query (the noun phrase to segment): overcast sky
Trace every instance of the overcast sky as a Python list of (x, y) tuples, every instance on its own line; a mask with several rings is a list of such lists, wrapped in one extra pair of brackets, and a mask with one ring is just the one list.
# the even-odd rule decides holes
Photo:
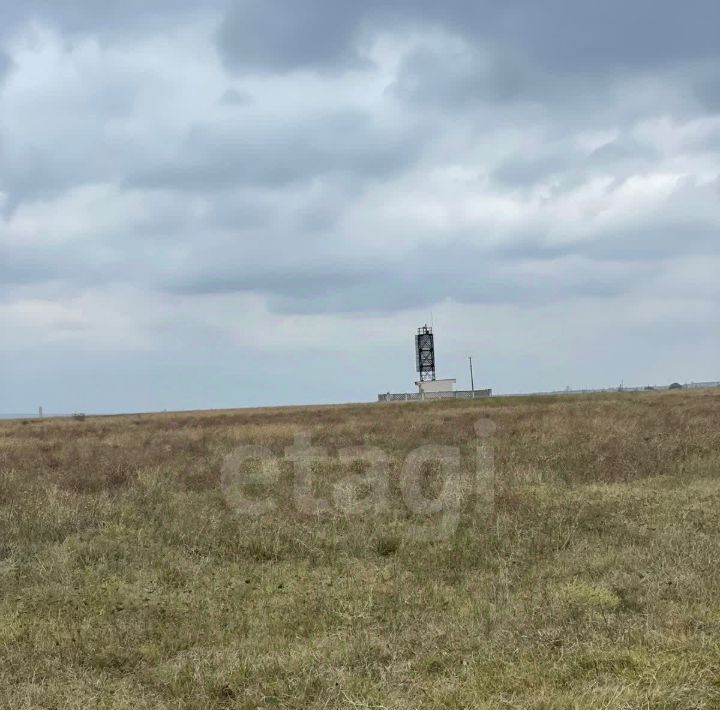
[(503, 392), (720, 379), (720, 4), (715, 0), (443, 0), (123, 0), (0, 0), (0, 412), (103, 412), (371, 400), (380, 392), (413, 390), (415, 328), (433, 320), (439, 373), (468, 388), (467, 355), (474, 355), (476, 384)]

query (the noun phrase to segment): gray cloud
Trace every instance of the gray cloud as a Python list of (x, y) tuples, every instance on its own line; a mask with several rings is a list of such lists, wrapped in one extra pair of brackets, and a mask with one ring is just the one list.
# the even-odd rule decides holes
[(73, 91), (67, 91), (65, 86), (56, 87), (61, 96), (38, 96), (35, 106), (25, 104), (16, 116), (7, 106), (4, 125), (0, 126), (0, 192), (6, 192), (10, 199), (9, 207), (13, 208), (23, 201), (55, 196), (77, 186), (117, 181), (128, 167), (144, 160), (148, 154), (146, 147), (139, 144), (133, 135), (117, 129), (135, 120), (134, 107), (143, 88), (141, 76), (131, 71), (125, 72), (104, 72), (98, 85), (77, 91), (77, 85), (72, 86)]
[(449, 106), (470, 107), (487, 102), (496, 103), (507, 103), (519, 100), (533, 101), (547, 98), (547, 82), (530, 68), (515, 59), (488, 54), (484, 55), (466, 49), (444, 52), (420, 47), (405, 57), (394, 90), (397, 96), (415, 105), (428, 105), (445, 109)]
[(623, 260), (627, 262), (646, 262), (677, 259), (689, 255), (707, 257), (720, 256), (720, 211), (717, 206), (720, 201), (720, 179), (704, 184), (697, 184), (696, 180), (686, 179), (680, 182), (675, 189), (652, 214), (639, 217), (629, 216), (625, 224), (608, 229), (598, 238), (577, 244), (573, 249), (589, 258)]
[(492, 305), (543, 304), (583, 297), (610, 298), (626, 292), (639, 277), (653, 273), (657, 267), (628, 268), (623, 263), (575, 258), (506, 260), (466, 246), (442, 250), (410, 254), (400, 263), (353, 265), (330, 264), (305, 271), (301, 268), (290, 272), (277, 271), (255, 275), (248, 278), (219, 281), (213, 277), (192, 284), (197, 293), (251, 292), (265, 294), (272, 310), (279, 313), (391, 313), (404, 309), (431, 308), (433, 304), (448, 299), (458, 303)]
[(707, 110), (714, 113), (720, 113), (720, 64), (715, 64), (711, 71), (698, 77), (694, 84), (694, 90), (698, 99)]
[(712, 0), (693, 0), (682, 5), (642, 0), (627, 3), (622, 0), (610, 0), (601, 4), (571, 0), (553, 0), (540, 4), (523, 0), (513, 0), (500, 4), (487, 0), (480, 2), (456, 0), (450, 4), (454, 10), (452, 26), (467, 37), (491, 39), (493, 43), (505, 46), (550, 70), (561, 73), (601, 73), (618, 69), (651, 68), (681, 60), (696, 60), (718, 55), (720, 51), (712, 27), (720, 21), (720, 7)]
[(621, 164), (631, 164), (636, 167), (643, 164), (650, 164), (659, 158), (658, 152), (651, 145), (642, 142), (633, 137), (625, 135), (600, 146), (588, 154), (587, 161), (591, 167), (614, 166)]
[(12, 67), (12, 62), (10, 57), (4, 52), (0, 48), (0, 86)]
[[(720, 256), (716, 235), (720, 226), (720, 215), (707, 213), (715, 186), (682, 185), (661, 211), (647, 219), (599, 228), (593, 236), (571, 240), (556, 229), (538, 228), (535, 234), (487, 245), (467, 235), (442, 246), (436, 245), (410, 249), (399, 256), (377, 254), (374, 259), (334, 251), (335, 236), (297, 248), (284, 236), (265, 229), (243, 238), (205, 245), (204, 249), (192, 252), (160, 285), (172, 293), (199, 295), (254, 293), (266, 297), (272, 310), (285, 313), (393, 312), (407, 308), (428, 307), (447, 298), (459, 303), (510, 304), (550, 303), (576, 297), (611, 298), (633, 291), (639, 284), (661, 271), (668, 260), (691, 256)], [(685, 203), (692, 204), (698, 216), (692, 216), (680, 208)]]
[(363, 3), (308, 0), (282, 0), (270, 4), (262, 0), (243, 0), (233, 4), (218, 32), (218, 45), (222, 55), (229, 66), (242, 69), (281, 70), (324, 67), (330, 65), (361, 65), (362, 61), (355, 50), (354, 42), (368, 7)]
[(231, 66), (282, 70), (306, 66), (336, 65), (361, 58), (356, 42), (363, 31), (382, 27), (413, 26), (424, 23), (445, 28), (474, 44), (489, 44), (560, 74), (608, 72), (620, 68), (649, 68), (679, 60), (694, 60), (717, 56), (719, 51), (714, 28), (720, 23), (720, 9), (714, 0), (692, 0), (682, 5), (643, 0), (627, 3), (620, 0), (609, 0), (601, 4), (571, 0), (553, 0), (540, 4), (526, 0), (509, 0), (500, 4), (490, 0), (449, 0), (439, 3), (428, 0), (399, 0), (389, 3), (372, 0), (362, 3), (331, 0), (279, 0), (271, 4), (257, 0), (237, 0), (224, 21), (219, 37), (220, 51)]
[(202, 5), (195, 0), (155, 0), (148, 2), (141, 0), (126, 0), (122, 2), (103, 3), (92, 0), (24, 0), (18, 3), (11, 0), (0, 0), (0, 36), (10, 33), (32, 22), (49, 25), (67, 33), (93, 35), (106, 39), (146, 31), (164, 31), (169, 25), (202, 11), (223, 9), (226, 0), (203, 0)]
[(495, 182), (504, 187), (513, 189), (530, 187), (553, 176), (561, 175), (571, 170), (576, 162), (573, 158), (574, 156), (566, 151), (552, 154), (539, 154), (530, 156), (516, 155), (507, 159), (493, 171), (492, 176)]
[(252, 103), (252, 97), (250, 93), (239, 90), (235, 88), (228, 88), (223, 94), (220, 99), (220, 103), (227, 106), (244, 106)]
[(517, 153), (510, 156), (494, 169), (491, 176), (496, 184), (505, 189), (522, 189), (534, 187), (541, 183), (551, 181), (557, 185), (561, 191), (576, 187), (595, 175), (612, 174), (616, 179), (621, 181), (632, 175), (643, 171), (660, 159), (657, 149), (630, 136), (624, 135), (592, 150), (581, 150), (566, 143), (549, 140), (543, 148), (531, 154)]
[(35, 283), (51, 280), (57, 273), (50, 260), (40, 254), (33, 254), (32, 251), (15, 248), (11, 249), (4, 245), (0, 244), (0, 296), (10, 287)]
[(65, 32), (110, 37), (140, 31), (159, 32), (176, 23), (226, 12), (218, 34), (218, 45), (225, 60), (233, 67), (275, 70), (346, 65), (364, 61), (357, 44), (363, 34), (386, 28), (429, 26), (441, 27), (464, 38), (470, 43), (498, 47), (559, 73), (610, 71), (619, 68), (647, 68), (682, 60), (698, 60), (719, 55), (714, 28), (720, 23), (720, 9), (714, 0), (690, 0), (682, 5), (641, 0), (630, 3), (614, 0), (602, 3), (550, 0), (542, 5), (526, 0), (509, 0), (501, 4), (490, 0), (447, 0), (442, 4), (429, 0), (369, 0), (361, 4), (350, 0), (232, 0), (227, 11), (228, 0), (158, 0), (151, 3), (135, 0), (109, 4), (86, 0), (30, 0), (20, 3), (3, 0), (0, 4), (0, 25), (6, 34), (33, 20), (50, 24)]
[[(367, 289), (369, 280), (378, 276), (378, 265), (365, 265), (327, 261), (308, 260), (299, 255), (288, 254), (286, 258), (277, 258), (277, 264), (244, 262), (238, 257), (234, 267), (222, 266), (214, 263), (200, 269), (191, 267), (187, 272), (179, 274), (167, 283), (167, 289), (178, 293), (200, 295), (249, 292), (262, 294), (291, 303), (303, 303), (309, 300), (324, 299), (331, 304), (340, 292), (359, 288)], [(357, 309), (357, 302), (351, 309)]]
[(245, 185), (279, 186), (328, 174), (366, 175), (378, 179), (410, 165), (418, 155), (422, 135), (412, 129), (402, 132), (377, 125), (370, 115), (355, 111), (345, 111), (277, 126), (253, 125), (243, 127), (235, 123), (222, 125), (198, 125), (191, 129), (175, 160), (131, 177), (127, 185), (142, 188), (164, 188), (205, 191)]
[[(493, 313), (499, 353), (521, 353), (529, 330), (554, 331), (557, 342), (536, 341), (536, 355), (554, 363), (559, 350), (573, 351), (578, 336), (557, 323), (612, 324), (624, 317), (636, 343), (648, 333), (681, 334), (688, 318), (715, 331), (720, 220), (717, 162), (720, 48), (715, 38), (720, 8), (714, 0), (691, 0), (687, 3), (488, 0), (367, 0), (229, 0), (104, 3), (0, 0), (0, 83), (11, 65), (14, 75), (0, 87), (0, 323), (4, 347), (31, 350), (56, 339), (67, 344), (67, 363), (84, 347), (156, 349), (160, 369), (184, 356), (198, 372), (205, 340), (231, 352), (235, 343), (252, 344), (261, 366), (272, 349), (315, 347), (319, 374), (348, 379), (336, 361), (355, 356), (352, 322), (391, 340), (420, 312), (462, 304), (456, 323), (470, 341)], [(656, 348), (639, 345), (641, 366), (654, 359)], [(587, 368), (595, 375), (601, 365), (588, 345)], [(704, 362), (717, 362), (708, 336)], [(139, 357), (128, 378), (142, 371)]]

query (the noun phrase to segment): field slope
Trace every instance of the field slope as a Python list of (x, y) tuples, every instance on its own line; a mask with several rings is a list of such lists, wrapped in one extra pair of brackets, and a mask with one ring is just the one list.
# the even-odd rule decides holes
[[(720, 392), (702, 391), (257, 410), (0, 423), (0, 707), (15, 708), (644, 708), (719, 708), (720, 692)], [(430, 461), (408, 468), (420, 445), (442, 446), (458, 462), (461, 483), (449, 518), (412, 504), (444, 493), (448, 472)], [(228, 473), (228, 454), (250, 443), (278, 457), (274, 484), (241, 486)], [(327, 459), (311, 462), (313, 489), (302, 489), (285, 449), (302, 441), (327, 450)], [(370, 479), (367, 460), (345, 449), (362, 446), (386, 459), (378, 479)], [(259, 461), (246, 459), (241, 471), (258, 473)], [(327, 502), (312, 512), (307, 491)], [(354, 491), (344, 484), (365, 479)]]

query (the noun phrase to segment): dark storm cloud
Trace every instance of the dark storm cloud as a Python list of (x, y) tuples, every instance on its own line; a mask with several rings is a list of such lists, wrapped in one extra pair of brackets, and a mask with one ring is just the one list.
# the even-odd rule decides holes
[(203, 191), (233, 187), (238, 185), (279, 186), (328, 174), (347, 174), (381, 178), (410, 165), (419, 153), (422, 135), (410, 128), (402, 132), (377, 125), (369, 115), (361, 112), (347, 111), (319, 117), (314, 120), (299, 120), (274, 127), (261, 125), (241, 126), (235, 123), (220, 125), (200, 125), (193, 128), (173, 161), (131, 177), (127, 184), (139, 188), (162, 188)]

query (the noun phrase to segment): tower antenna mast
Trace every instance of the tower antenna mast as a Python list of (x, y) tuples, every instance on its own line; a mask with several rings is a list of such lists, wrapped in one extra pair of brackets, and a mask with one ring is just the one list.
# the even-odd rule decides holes
[(421, 382), (436, 381), (436, 376), (434, 342), (434, 338), (432, 328), (426, 325), (419, 329), (416, 338), (416, 363)]

